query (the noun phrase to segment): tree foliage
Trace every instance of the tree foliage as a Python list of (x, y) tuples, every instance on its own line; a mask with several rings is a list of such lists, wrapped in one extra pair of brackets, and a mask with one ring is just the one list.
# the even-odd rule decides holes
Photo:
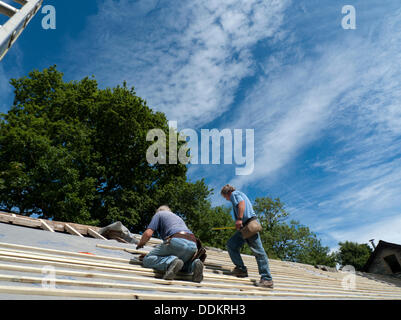
[(213, 191), (207, 188), (203, 180), (192, 183), (183, 183), (177, 186), (172, 184), (165, 186), (163, 191), (164, 197), (158, 202), (168, 204), (172, 211), (179, 215), (185, 221), (187, 225), (205, 245), (224, 249), (227, 241), (230, 235), (230, 231), (211, 231), (215, 227), (223, 227), (232, 226), (233, 221), (230, 213), (230, 209), (222, 206), (212, 207), (211, 203), (208, 199)]
[(33, 70), (28, 77), (10, 80), (15, 89), (14, 103), (7, 114), (0, 114), (0, 210), (14, 210), (23, 215), (36, 214), (44, 218), (103, 226), (119, 220), (133, 231), (141, 231), (149, 222), (157, 207), (163, 204), (168, 204), (185, 215), (190, 225), (199, 225), (200, 216), (208, 214), (211, 209), (207, 199), (211, 192), (203, 181), (189, 182), (186, 177), (187, 167), (179, 163), (175, 165), (150, 165), (146, 159), (146, 151), (152, 143), (145, 140), (148, 131), (155, 128), (163, 129), (168, 140), (169, 134), (167, 119), (163, 113), (152, 111), (143, 99), (135, 95), (134, 89), (127, 88), (125, 84), (112, 89), (99, 89), (95, 79), (84, 78), (80, 81), (64, 82), (62, 73), (54, 66), (41, 72)]
[[(124, 84), (115, 88), (99, 89), (96, 80), (87, 77), (79, 81), (65, 82), (62, 74), (54, 66), (42, 71), (33, 71), (26, 77), (10, 80), (15, 89), (14, 103), (6, 114), (0, 114), (0, 210), (13, 210), (25, 216), (35, 214), (43, 218), (102, 226), (119, 220), (133, 232), (141, 232), (149, 223), (157, 207), (166, 204), (186, 221), (189, 228), (207, 245), (225, 249), (227, 240), (234, 233), (229, 230), (211, 231), (213, 227), (233, 226), (233, 221), (228, 207), (212, 207), (209, 198), (212, 193), (203, 180), (191, 182), (186, 177), (187, 167), (180, 163), (173, 165), (149, 164), (146, 159), (146, 151), (152, 143), (146, 140), (147, 133), (154, 128), (163, 129), (168, 140), (170, 133), (165, 115), (148, 107), (145, 101), (136, 95), (134, 88), (129, 88)], [(332, 264), (332, 257), (328, 255), (328, 248), (322, 246), (319, 239), (306, 227), (295, 221), (287, 223), (288, 215), (280, 199), (264, 198), (255, 199), (254, 208), (265, 230), (261, 234), (263, 243), (270, 257), (280, 259), (315, 264)]]
[(337, 254), (337, 260), (342, 266), (351, 265), (358, 271), (361, 271), (369, 258), (372, 252), (371, 247), (367, 244), (359, 244), (355, 242), (345, 241), (347, 242), (340, 242), (339, 244), (340, 248)]
[[(322, 245), (320, 240), (315, 233), (311, 232), (309, 228), (294, 220), (287, 222), (289, 214), (285, 209), (284, 205), (279, 198), (273, 199), (269, 197), (256, 198), (253, 207), (264, 230), (260, 234), (263, 245), (270, 258), (309, 264), (316, 265), (318, 264), (330, 266), (335, 266), (335, 256), (329, 253), (329, 248)], [(249, 248), (245, 247), (244, 252), (250, 253)]]

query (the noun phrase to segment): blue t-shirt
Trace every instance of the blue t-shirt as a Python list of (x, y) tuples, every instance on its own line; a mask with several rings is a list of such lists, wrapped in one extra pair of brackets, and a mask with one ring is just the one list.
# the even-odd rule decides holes
[(188, 228), (185, 223), (180, 217), (173, 213), (168, 211), (158, 211), (153, 217), (148, 227), (150, 229), (157, 232), (162, 239), (164, 240), (170, 236), (176, 233), (183, 231), (188, 233), (192, 233)]
[(252, 205), (250, 201), (246, 195), (240, 191), (236, 190), (237, 191), (233, 191), (230, 197), (230, 200), (233, 206), (233, 208), (234, 214), (236, 219), (238, 219), (238, 205), (241, 201), (245, 201), (245, 209), (242, 221), (244, 223), (249, 219), (252, 217), (256, 216)]

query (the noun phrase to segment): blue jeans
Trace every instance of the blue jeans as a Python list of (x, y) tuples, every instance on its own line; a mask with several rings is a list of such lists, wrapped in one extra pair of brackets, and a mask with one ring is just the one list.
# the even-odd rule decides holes
[(239, 268), (246, 271), (247, 269), (240, 254), (240, 250), (247, 241), (256, 259), (258, 267), (259, 273), (262, 279), (269, 280), (273, 280), (270, 272), (268, 258), (266, 253), (263, 247), (259, 233), (245, 240), (242, 236), (241, 232), (237, 231), (228, 241), (227, 246), (228, 252), (233, 263)]
[(182, 271), (188, 273), (192, 273), (195, 261), (191, 262), (191, 259), (197, 251), (197, 246), (195, 242), (181, 238), (172, 238), (170, 241), (164, 242), (148, 253), (143, 260), (143, 266), (147, 268), (152, 268), (161, 271), (166, 271), (171, 262), (178, 258), (182, 260), (184, 264)]

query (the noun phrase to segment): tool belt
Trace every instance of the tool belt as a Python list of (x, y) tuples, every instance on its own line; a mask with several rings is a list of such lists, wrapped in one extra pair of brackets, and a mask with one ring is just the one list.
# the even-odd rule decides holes
[(205, 261), (207, 256), (206, 252), (206, 248), (204, 248), (202, 243), (200, 239), (197, 238), (197, 251), (192, 258), (191, 261), (193, 261), (197, 259), (201, 260), (203, 264)]
[(182, 238), (197, 243), (196, 237), (192, 234), (188, 233), (178, 233), (174, 234), (168, 238), (169, 240), (173, 238)]
[(247, 239), (255, 235), (259, 232), (262, 231), (262, 227), (258, 221), (256, 217), (251, 217), (253, 218), (248, 219), (241, 229), (240, 230), (241, 233), (243, 238), (246, 239)]
[(169, 243), (170, 242), (172, 238), (182, 238), (187, 240), (192, 241), (197, 244), (197, 251), (196, 251), (190, 261), (194, 261), (195, 259), (199, 259), (204, 263), (206, 259), (207, 255), (206, 254), (206, 250), (203, 246), (201, 241), (192, 234), (188, 233), (176, 233), (166, 239), (167, 243)]

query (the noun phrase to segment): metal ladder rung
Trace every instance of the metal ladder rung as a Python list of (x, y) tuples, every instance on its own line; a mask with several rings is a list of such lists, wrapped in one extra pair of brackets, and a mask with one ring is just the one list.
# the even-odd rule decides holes
[(44, 0), (14, 0), (14, 2), (22, 5), (20, 9), (17, 9), (10, 5), (5, 3), (0, 0), (0, 14), (3, 14), (9, 17), (8, 21), (5, 22), (0, 28), (0, 61), (1, 61), (13, 44), (24, 30), (29, 22), (35, 15), (39, 10)]
[(19, 11), (19, 10), (12, 6), (2, 1), (0, 1), (0, 14), (7, 15), (5, 16), (11, 17)]

